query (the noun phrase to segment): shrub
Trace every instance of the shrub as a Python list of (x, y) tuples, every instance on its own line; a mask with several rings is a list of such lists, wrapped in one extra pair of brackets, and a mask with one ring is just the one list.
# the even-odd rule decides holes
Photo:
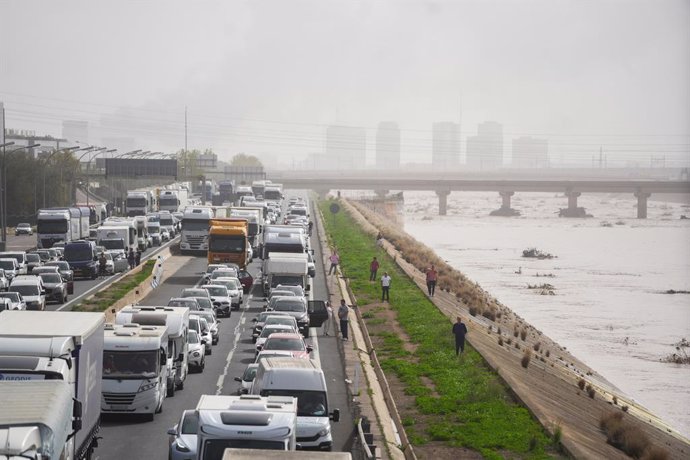
[(513, 344), (512, 343), (512, 339), (511, 338), (507, 338), (506, 340), (506, 344), (509, 345)]
[(477, 315), (478, 311), (477, 307), (473, 306), (470, 306), (469, 308), (469, 312), (472, 317), (473, 315), (473, 317)]
[(515, 348), (519, 350), (520, 348), (519, 342), (516, 341), (514, 344)]
[(578, 382), (578, 384), (577, 384), (580, 389), (580, 390), (584, 390), (586, 383), (586, 381), (585, 380), (581, 378)]
[(499, 336), (498, 341), (499, 346), (503, 346), (503, 341), (502, 337)]
[(519, 332), (516, 328), (513, 332), (513, 335), (516, 339), (519, 335)]
[(502, 333), (502, 331), (500, 327), (497, 328), (497, 332), (500, 336)]
[(616, 396), (615, 395), (612, 397), (612, 401), (614, 405), (617, 405), (618, 401)]
[(540, 350), (541, 344), (540, 342), (536, 342), (533, 346), (534, 351), (538, 351), (537, 352)]
[(629, 406), (625, 405), (621, 407), (621, 408), (623, 412), (627, 412), (629, 408)]
[(524, 328), (520, 331), (520, 336), (521, 340), (525, 341), (526, 340), (527, 332)]
[(528, 366), (530, 362), (531, 356), (531, 354), (530, 350), (526, 350), (521, 360), (521, 363), (522, 367), (526, 369)]
[(492, 321), (494, 321), (496, 320), (496, 316), (495, 312), (491, 309), (487, 309), (482, 311), (482, 316)]
[(669, 453), (665, 449), (655, 446), (649, 446), (644, 453), (642, 457), (643, 460), (667, 460), (669, 457)]
[(586, 388), (586, 390), (590, 398), (594, 398), (596, 393), (595, 389), (589, 384), (588, 384)]
[(545, 355), (546, 353), (546, 357), (549, 357), (550, 355), (550, 350), (547, 349)]

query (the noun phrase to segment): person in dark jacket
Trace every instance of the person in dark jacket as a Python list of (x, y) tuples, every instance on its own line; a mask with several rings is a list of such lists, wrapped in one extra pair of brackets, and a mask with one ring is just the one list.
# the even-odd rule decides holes
[(141, 256), (142, 254), (140, 249), (137, 249), (135, 256), (135, 266), (138, 266), (141, 262)]
[(134, 252), (132, 248), (131, 247), (127, 258), (130, 269), (134, 268), (135, 266), (135, 262), (136, 260)]
[(466, 325), (462, 321), (461, 317), (457, 316), (457, 322), (453, 326), (452, 331), (455, 337), (456, 357), (459, 353), (464, 352), (465, 336), (468, 332)]

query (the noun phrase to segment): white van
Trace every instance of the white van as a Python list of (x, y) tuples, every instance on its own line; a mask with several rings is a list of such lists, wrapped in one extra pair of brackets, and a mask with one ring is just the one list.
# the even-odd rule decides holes
[(22, 275), (27, 274), (27, 261), (26, 252), (22, 251), (8, 251), (6, 252), (0, 252), (0, 258), (13, 258), (17, 261), (18, 265), (18, 270), (17, 274)]
[(22, 275), (15, 277), (12, 281), (8, 290), (10, 292), (17, 292), (22, 296), (26, 304), (27, 310), (45, 310), (46, 301), (45, 294), (45, 290), (41, 278), (36, 276)]
[(17, 260), (10, 257), (4, 258), (0, 258), (0, 266), (5, 272), (6, 278), (10, 281), (19, 274), (19, 266)]
[(297, 423), (297, 443), (304, 448), (316, 448), (329, 451), (332, 447), (332, 438), (330, 420), (338, 422), (340, 418), (340, 412), (338, 408), (329, 413), (328, 402), (328, 395), (324, 374), (315, 361), (295, 358), (267, 358), (259, 360), (259, 367), (250, 391), (252, 395), (271, 396), (290, 396), (298, 398)]

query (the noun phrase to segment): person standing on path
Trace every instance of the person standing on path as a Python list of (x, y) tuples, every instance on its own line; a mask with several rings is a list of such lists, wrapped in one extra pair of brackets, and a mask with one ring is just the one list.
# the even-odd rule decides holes
[(135, 267), (135, 256), (134, 251), (131, 247), (130, 249), (127, 260), (128, 260), (129, 268), (132, 269)]
[(468, 332), (466, 325), (462, 321), (461, 317), (457, 316), (457, 322), (453, 326), (452, 331), (455, 337), (455, 341), (456, 355), (457, 356), (462, 352), (464, 352), (464, 347), (465, 337)]
[(334, 250), (329, 258), (329, 260), (331, 264), (329, 270), (329, 275), (333, 274), (337, 274), (337, 270), (339, 263), (340, 258), (336, 250)]
[(322, 331), (324, 336), (328, 336), (329, 334), (329, 330), (331, 329), (331, 325), (333, 317), (333, 309), (330, 301), (326, 302), (327, 317), (324, 322), (322, 326)]
[(339, 319), (340, 325), (340, 329), (343, 340), (348, 340), (348, 322), (349, 324), (348, 316), (349, 310), (344, 299), (341, 299), (340, 305), (337, 313)]
[(382, 296), (381, 300), (384, 301), (389, 301), (389, 293), (391, 282), (391, 278), (386, 271), (384, 274), (381, 278)]
[(432, 263), (431, 267), (426, 270), (426, 282), (428, 290), (428, 294), (431, 298), (434, 296), (435, 288), (438, 276), (437, 272), (434, 265)]
[(370, 276), (369, 281), (376, 281), (377, 271), (379, 267), (379, 263), (376, 257), (373, 257), (373, 259), (370, 264)]
[(141, 250), (137, 249), (135, 256), (135, 266), (138, 266), (141, 262), (141, 254), (142, 256)]

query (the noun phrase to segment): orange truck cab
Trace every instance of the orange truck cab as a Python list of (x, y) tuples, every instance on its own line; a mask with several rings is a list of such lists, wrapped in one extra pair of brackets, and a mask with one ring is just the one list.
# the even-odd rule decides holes
[(208, 263), (233, 263), (237, 264), (242, 268), (246, 267), (247, 261), (248, 237), (248, 223), (247, 219), (239, 218), (213, 218), (209, 220), (209, 234)]

